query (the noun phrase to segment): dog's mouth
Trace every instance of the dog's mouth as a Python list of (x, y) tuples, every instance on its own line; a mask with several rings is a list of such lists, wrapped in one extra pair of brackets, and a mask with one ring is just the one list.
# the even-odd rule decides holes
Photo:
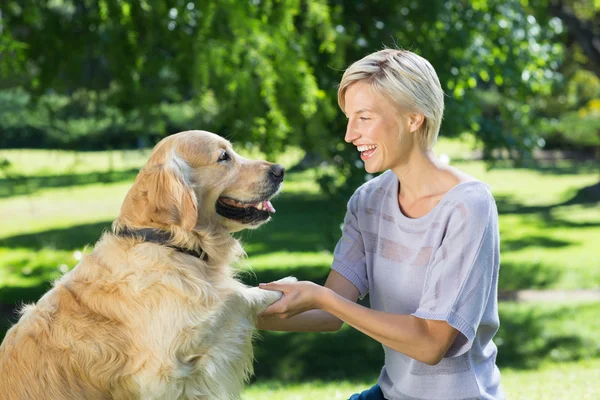
[(241, 201), (227, 197), (222, 196), (218, 198), (216, 205), (216, 212), (221, 216), (246, 224), (257, 224), (265, 221), (269, 219), (271, 213), (277, 212), (271, 203), (269, 198), (257, 201), (253, 201), (247, 202)]

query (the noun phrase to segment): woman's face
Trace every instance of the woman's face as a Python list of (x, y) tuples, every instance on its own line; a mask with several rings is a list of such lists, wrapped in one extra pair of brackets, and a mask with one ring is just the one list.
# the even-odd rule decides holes
[(361, 158), (365, 164), (365, 170), (370, 173), (377, 173), (398, 166), (405, 160), (415, 144), (413, 135), (409, 133), (409, 122), (407, 118), (398, 118), (396, 108), (386, 99), (373, 90), (370, 84), (362, 81), (357, 81), (347, 88), (345, 94), (345, 113), (348, 119), (345, 141), (354, 144), (361, 154)]

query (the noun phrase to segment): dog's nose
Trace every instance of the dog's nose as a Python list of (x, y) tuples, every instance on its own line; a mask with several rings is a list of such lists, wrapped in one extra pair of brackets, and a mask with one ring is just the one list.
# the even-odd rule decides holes
[(271, 166), (270, 170), (271, 178), (276, 182), (281, 182), (283, 181), (284, 173), (284, 167), (278, 164), (275, 164)]

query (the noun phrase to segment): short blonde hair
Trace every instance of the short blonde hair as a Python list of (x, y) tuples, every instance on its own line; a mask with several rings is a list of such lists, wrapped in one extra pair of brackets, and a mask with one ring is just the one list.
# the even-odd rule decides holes
[(338, 103), (341, 109), (345, 112), (345, 92), (350, 85), (358, 81), (367, 81), (375, 91), (385, 98), (398, 108), (399, 113), (410, 112), (423, 114), (425, 118), (420, 130), (418, 138), (419, 143), (423, 149), (430, 150), (436, 143), (444, 111), (444, 94), (437, 75), (432, 65), (425, 59), (416, 54), (405, 50), (385, 49), (368, 55), (353, 64), (345, 71), (338, 89)]

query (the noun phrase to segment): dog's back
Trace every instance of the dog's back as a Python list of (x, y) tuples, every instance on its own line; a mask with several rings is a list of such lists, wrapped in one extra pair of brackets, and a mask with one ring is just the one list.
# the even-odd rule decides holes
[(236, 398), (252, 369), (251, 333), (253, 329), (252, 312), (246, 299), (239, 295), (240, 284), (226, 271), (219, 272), (201, 268), (171, 249), (153, 244), (143, 244), (131, 248), (129, 241), (106, 235), (75, 269), (61, 278), (37, 304), (26, 307), (18, 324), (10, 329), (0, 349), (0, 392), (4, 399), (74, 399), (193, 398), (197, 399)]
[[(0, 349), (0, 391), (3, 399), (65, 399), (84, 398), (89, 399), (136, 398), (136, 391), (132, 381), (125, 378), (117, 382), (111, 382), (110, 377), (115, 376), (114, 371), (126, 371), (128, 361), (125, 353), (120, 350), (131, 346), (131, 337), (123, 333), (119, 322), (92, 310), (81, 299), (82, 294), (81, 285), (73, 282), (73, 273), (69, 273), (57, 282), (54, 288), (35, 304), (24, 307), (19, 323), (9, 330)], [(83, 269), (89, 268), (89, 261), (85, 261), (78, 266)]]

